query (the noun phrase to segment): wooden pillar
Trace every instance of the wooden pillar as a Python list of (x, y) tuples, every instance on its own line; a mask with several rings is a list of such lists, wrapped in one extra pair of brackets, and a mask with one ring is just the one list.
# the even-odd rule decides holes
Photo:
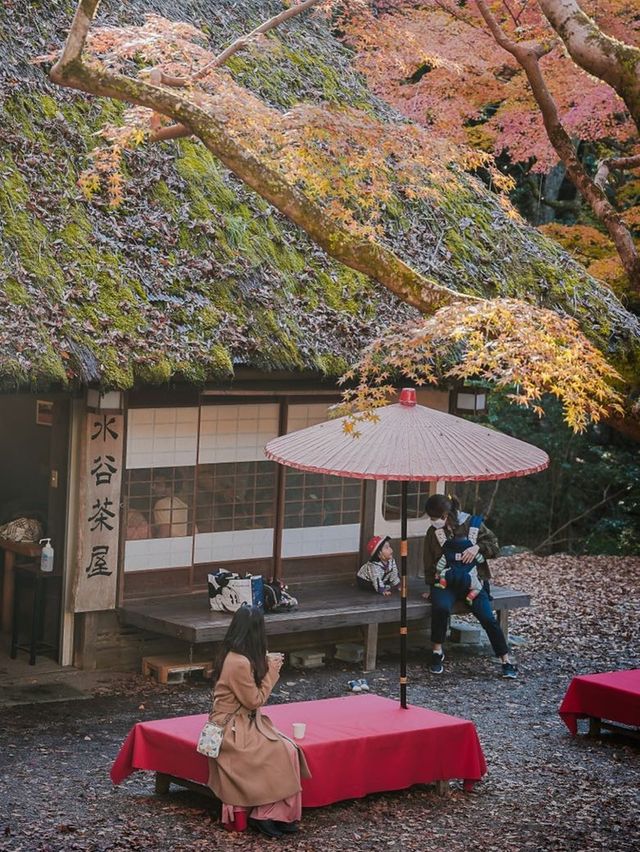
[(377, 655), (378, 633), (379, 626), (378, 623), (372, 623), (365, 626), (365, 652), (364, 671), (368, 672), (375, 670), (377, 663)]
[(76, 614), (75, 621), (75, 643), (74, 664), (76, 668), (87, 670), (96, 670), (97, 634), (98, 620), (99, 612), (91, 611)]
[[(282, 579), (282, 545), (284, 518), (286, 471), (284, 465), (276, 464), (275, 522), (274, 527), (273, 552), (273, 579)], [(287, 434), (288, 422), (288, 399), (280, 402), (278, 434), (283, 435)]]

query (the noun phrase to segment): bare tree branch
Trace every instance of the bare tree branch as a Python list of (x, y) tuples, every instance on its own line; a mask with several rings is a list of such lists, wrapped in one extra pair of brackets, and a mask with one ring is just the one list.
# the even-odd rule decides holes
[(305, 0), (305, 2), (292, 6), (263, 23), (249, 33), (238, 38), (219, 54), (190, 77), (176, 77), (162, 73), (160, 83), (177, 88), (185, 88), (190, 86), (195, 82), (202, 79), (213, 69), (223, 66), (230, 57), (240, 50), (246, 48), (261, 35), (273, 29), (294, 17), (299, 15), (320, 2), (320, 0)]
[(149, 134), (148, 141), (151, 142), (168, 141), (188, 137), (193, 135), (193, 132), (183, 124), (174, 124), (168, 126), (155, 128), (153, 133)]
[(604, 188), (608, 179), (611, 170), (621, 171), (640, 168), (640, 155), (637, 155), (629, 157), (611, 158), (600, 161), (594, 180), (597, 186)]
[(534, 553), (539, 551), (546, 545), (552, 542), (560, 532), (568, 527), (572, 524), (593, 512), (597, 509), (629, 490), (629, 486), (625, 486), (612, 494), (605, 495), (604, 498), (578, 515), (572, 518), (564, 524), (555, 530), (545, 539), (532, 549)]
[(259, 36), (275, 28), (281, 24), (302, 13), (320, 2), (320, 0), (305, 0), (297, 5), (290, 7), (262, 24), (245, 36), (240, 37), (194, 75), (193, 80), (201, 80), (211, 68), (221, 67), (235, 53), (249, 44)]

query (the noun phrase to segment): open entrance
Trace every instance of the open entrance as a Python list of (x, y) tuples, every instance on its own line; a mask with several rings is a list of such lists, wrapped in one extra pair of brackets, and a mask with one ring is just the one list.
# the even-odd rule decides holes
[[(62, 394), (0, 394), (0, 553), (2, 561), (0, 589), (1, 619), (0, 670), (10, 675), (12, 664), (16, 670), (29, 661), (34, 648), (39, 662), (43, 659), (58, 660), (63, 584), (67, 495), (70, 397)], [(52, 572), (44, 574), (40, 570), (40, 538), (50, 538), (54, 551)], [(10, 658), (13, 621), (17, 627), (18, 650), (15, 660)]]

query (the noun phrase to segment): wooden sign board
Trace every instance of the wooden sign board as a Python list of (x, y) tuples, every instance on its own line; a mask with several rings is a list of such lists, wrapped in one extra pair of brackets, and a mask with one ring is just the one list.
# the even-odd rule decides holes
[(114, 609), (116, 605), (121, 484), (124, 449), (124, 419), (122, 414), (103, 412), (86, 414), (79, 497), (78, 544), (73, 608), (75, 612), (87, 612)]

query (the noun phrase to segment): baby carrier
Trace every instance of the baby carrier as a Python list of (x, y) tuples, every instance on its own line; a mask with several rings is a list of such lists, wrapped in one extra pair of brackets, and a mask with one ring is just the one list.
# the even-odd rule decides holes
[(436, 566), (436, 579), (435, 586), (439, 588), (450, 588), (458, 598), (464, 598), (470, 606), (484, 586), (478, 575), (478, 566), (484, 562), (484, 557), (479, 553), (472, 562), (466, 564), (461, 561), (462, 553), (468, 548), (476, 544), (480, 527), (483, 521), (483, 517), (479, 515), (473, 515), (470, 520), (468, 535), (456, 535), (452, 538), (447, 538), (444, 530), (436, 530), (436, 536), (442, 547), (442, 555)]

